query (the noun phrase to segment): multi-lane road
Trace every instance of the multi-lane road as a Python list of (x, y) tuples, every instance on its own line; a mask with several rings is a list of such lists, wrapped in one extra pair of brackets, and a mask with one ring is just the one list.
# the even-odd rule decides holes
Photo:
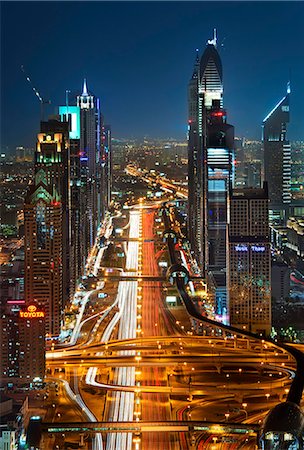
[[(119, 240), (125, 250), (125, 264), (120, 270), (115, 269), (106, 276), (101, 270), (106, 243), (100, 248), (97, 244), (92, 250), (87, 268), (97, 279), (103, 289), (95, 288), (83, 293), (70, 342), (48, 351), (47, 362), (50, 379), (61, 376), (62, 388), (84, 421), (115, 423), (122, 422), (145, 423), (160, 422), (164, 424), (174, 421), (194, 421), (219, 423), (225, 425), (231, 423), (258, 424), (273, 405), (285, 398), (294, 375), (295, 363), (287, 352), (253, 339), (236, 336), (219, 335), (217, 330), (208, 329), (209, 336), (196, 335), (185, 312), (168, 306), (165, 300), (165, 289), (169, 288), (168, 284), (156, 279), (160, 275), (157, 257), (164, 244), (155, 232), (158, 204), (139, 204), (127, 211), (125, 220), (120, 216), (107, 221), (102, 231), (108, 240), (116, 226), (124, 230)], [(97, 433), (91, 444), (89, 439), (87, 446), (99, 450), (140, 450), (172, 450), (196, 448), (251, 449), (255, 446), (255, 435), (233, 434), (230, 441), (221, 442), (226, 429), (205, 426), (204, 431), (189, 432), (176, 430), (164, 432), (154, 428), (142, 433), (122, 432)], [(99, 292), (112, 292), (111, 297), (98, 299)], [(53, 417), (54, 421), (68, 422), (70, 418), (63, 416)], [(61, 396), (54, 400), (59, 406)], [(184, 323), (179, 317), (187, 317)]]

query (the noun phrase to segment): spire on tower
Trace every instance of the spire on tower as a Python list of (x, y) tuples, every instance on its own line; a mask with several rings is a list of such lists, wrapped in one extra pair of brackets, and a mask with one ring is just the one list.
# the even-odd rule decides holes
[(213, 33), (213, 39), (207, 41), (208, 46), (209, 45), (213, 45), (215, 48), (217, 45), (217, 32), (216, 28), (214, 28)]
[(83, 96), (87, 96), (88, 94), (86, 79), (87, 78), (84, 78), (83, 87), (82, 97)]
[(287, 94), (290, 94), (291, 93), (291, 89), (290, 82), (289, 80), (287, 83)]

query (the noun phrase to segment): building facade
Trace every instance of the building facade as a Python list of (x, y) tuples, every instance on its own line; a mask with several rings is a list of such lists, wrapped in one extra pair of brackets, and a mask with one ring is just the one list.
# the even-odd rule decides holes
[(271, 329), (271, 259), (268, 217), (268, 197), (267, 184), (265, 183), (262, 189), (234, 189), (231, 193), (229, 211), (229, 258), (228, 271), (229, 305), (230, 324), (239, 328), (268, 335)]
[(87, 248), (90, 248), (94, 243), (97, 234), (97, 230), (103, 215), (103, 207), (101, 194), (103, 181), (103, 173), (102, 158), (103, 152), (102, 148), (103, 144), (102, 135), (103, 119), (100, 107), (100, 99), (90, 94), (87, 88), (86, 80), (84, 80), (82, 94), (76, 97), (77, 105), (80, 109), (80, 152), (81, 174), (81, 180), (85, 194), (82, 196), (85, 202), (84, 206), (86, 210), (85, 217), (86, 219), (84, 232)]
[[(27, 194), (24, 207), (25, 231), (25, 296), (26, 304), (34, 302), (46, 312), (46, 332), (52, 335), (59, 335), (60, 327), (64, 305), (69, 296), (70, 278), (70, 199), (69, 158), (69, 148), (67, 140), (68, 123), (62, 124), (64, 131), (59, 132), (49, 131), (39, 133), (35, 158), (35, 179)], [(60, 123), (44, 123), (40, 124), (42, 130), (48, 130), (59, 127)]]
[(44, 378), (45, 372), (45, 312), (39, 308), (36, 304), (32, 303), (27, 306), (19, 304), (23, 302), (9, 301), (1, 306), (0, 324), (1, 342), (1, 359), (0, 366), (2, 382), (8, 385), (24, 385), (28, 386), (34, 383), (41, 384)]
[(285, 223), (288, 217), (288, 211), (291, 200), (291, 149), (290, 144), (287, 138), (287, 125), (289, 122), (289, 112), (290, 88), (288, 84), (287, 93), (266, 117), (263, 121), (264, 168), (264, 180), (268, 183), (270, 222)]
[(197, 54), (193, 74), (189, 84), (188, 95), (189, 116), (188, 125), (188, 228), (191, 247), (198, 262), (202, 273), (206, 277), (209, 287), (216, 290), (216, 312), (218, 316), (227, 316), (227, 282), (226, 278), (227, 266), (227, 224), (229, 187), (234, 181), (234, 127), (228, 124), (226, 110), (223, 109), (223, 78), (221, 61), (217, 49), (217, 40), (215, 32), (213, 39), (208, 41), (207, 46), (201, 58)]
[(208, 270), (208, 241), (207, 226), (208, 222), (207, 203), (208, 179), (207, 156), (207, 120), (208, 114), (212, 107), (214, 100), (218, 101), (219, 106), (222, 107), (223, 88), (222, 75), (222, 64), (217, 49), (217, 40), (215, 32), (214, 38), (208, 42), (205, 50), (200, 60), (197, 53), (193, 74), (188, 86), (188, 223), (189, 237), (192, 249), (204, 275), (206, 275)]
[(234, 144), (234, 127), (228, 124), (226, 120), (226, 111), (221, 108), (219, 100), (213, 100), (213, 104), (207, 118), (207, 174), (208, 178), (207, 193), (207, 205), (208, 215), (207, 220), (208, 264), (208, 271), (212, 278), (215, 285), (216, 307), (216, 314), (224, 320), (227, 315), (227, 301), (228, 303), (226, 274), (227, 270), (227, 236), (228, 208), (229, 186), (233, 184), (234, 174), (234, 154), (233, 150)]

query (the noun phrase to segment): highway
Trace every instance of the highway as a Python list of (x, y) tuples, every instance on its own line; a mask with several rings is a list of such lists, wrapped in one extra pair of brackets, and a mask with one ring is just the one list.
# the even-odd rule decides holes
[[(147, 204), (143, 202), (127, 210), (125, 223), (118, 214), (117, 222), (108, 221), (106, 227), (108, 239), (115, 240), (111, 235), (116, 222), (123, 231), (119, 238), (119, 243), (125, 250), (125, 265), (113, 274), (102, 275), (103, 255), (98, 246), (91, 252), (88, 272), (96, 274), (96, 282), (103, 286), (102, 291), (113, 292), (107, 301), (99, 300), (97, 295), (101, 290), (93, 289), (83, 292), (71, 341), (64, 346), (57, 346), (47, 353), (47, 365), (52, 377), (60, 376), (64, 379), (63, 386), (70, 398), (92, 423), (161, 423), (160, 429), (150, 428), (136, 434), (132, 428), (111, 429), (105, 435), (98, 431), (92, 445), (95, 450), (158, 450), (179, 450), (197, 448), (212, 449), (215, 444), (222, 449), (253, 449), (256, 444), (254, 433), (246, 437), (233, 431), (232, 442), (220, 442), (223, 432), (211, 432), (215, 428), (192, 431), (172, 428), (164, 432), (166, 424), (176, 421), (197, 421), (203, 424), (209, 422), (221, 425), (227, 423), (259, 425), (270, 408), (287, 397), (290, 386), (295, 377), (296, 361), (288, 350), (252, 336), (246, 336), (240, 332), (225, 332), (223, 326), (211, 320), (202, 335), (195, 334), (192, 320), (182, 304), (177, 308), (170, 307), (165, 300), (169, 291), (178, 296), (178, 291), (161, 278), (156, 255), (164, 254), (165, 243), (156, 234), (160, 204), (155, 202)], [(186, 267), (190, 265), (183, 254), (181, 259)], [(86, 330), (87, 337), (83, 339), (82, 330)], [(65, 368), (65, 372), (55, 372), (61, 368)]]

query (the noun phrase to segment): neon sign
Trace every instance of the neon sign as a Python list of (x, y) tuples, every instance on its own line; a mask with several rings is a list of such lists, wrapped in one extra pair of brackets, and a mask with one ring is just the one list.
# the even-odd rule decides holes
[(248, 250), (248, 246), (244, 245), (236, 245), (235, 248), (236, 251), (241, 252), (247, 252)]
[[(251, 245), (251, 250), (254, 252), (265, 252), (266, 248), (265, 246), (261, 245)], [(246, 245), (235, 245), (235, 251), (240, 252), (248, 252), (248, 246)]]
[(36, 318), (43, 318), (45, 315), (46, 314), (42, 311), (37, 311), (37, 307), (34, 305), (29, 305), (26, 311), (19, 311), (19, 316), (22, 318), (31, 318), (29, 319)]
[(252, 251), (257, 252), (264, 252), (265, 250), (265, 246), (252, 245), (251, 247)]

